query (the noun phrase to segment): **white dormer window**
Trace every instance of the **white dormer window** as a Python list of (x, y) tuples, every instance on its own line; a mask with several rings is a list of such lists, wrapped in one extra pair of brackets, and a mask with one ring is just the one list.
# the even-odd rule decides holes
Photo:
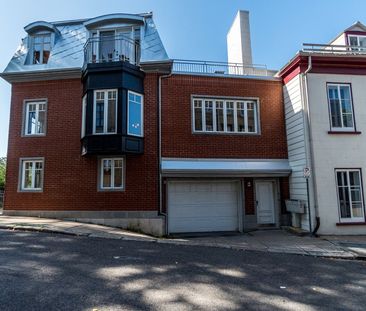
[(33, 36), (32, 39), (32, 64), (47, 64), (50, 55), (51, 47), (51, 34), (49, 33), (47, 34), (38, 34)]
[(348, 38), (350, 47), (351, 46), (359, 47), (361, 48), (352, 48), (352, 50), (366, 50), (366, 36), (358, 35), (349, 35)]

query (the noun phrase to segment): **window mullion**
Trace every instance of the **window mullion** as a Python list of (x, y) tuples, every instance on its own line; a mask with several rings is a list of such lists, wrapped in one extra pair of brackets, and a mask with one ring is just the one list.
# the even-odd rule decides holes
[(247, 109), (248, 103), (247, 100), (244, 104), (244, 116), (245, 128), (245, 132), (248, 133), (248, 120)]
[(350, 180), (350, 175), (349, 177), (350, 171), (347, 171), (346, 177), (347, 175), (347, 181), (349, 197), (349, 206), (350, 210), (351, 218), (353, 218), (352, 201), (352, 194)]
[(343, 116), (342, 107), (342, 102), (341, 98), (340, 85), (337, 86), (338, 94), (338, 102), (339, 100), (338, 104), (340, 112), (341, 120), (341, 127), (344, 128)]
[(26, 105), (26, 113), (25, 128), (25, 134), (30, 134), (28, 133), (29, 125), (29, 108), (30, 104), (28, 102)]
[(202, 130), (205, 131), (206, 131), (206, 101), (204, 100), (202, 100)]
[(212, 115), (213, 119), (213, 131), (215, 132), (217, 131), (216, 112), (216, 102), (214, 99), (212, 102), (212, 110), (213, 108), (212, 112), (213, 111)]
[(26, 161), (23, 161), (22, 166), (22, 189), (23, 189), (27, 188), (25, 186), (25, 176), (26, 172), (25, 174), (26, 166)]
[(108, 119), (108, 108), (109, 110), (108, 103), (108, 91), (104, 91), (104, 119), (103, 132), (104, 134), (108, 133), (108, 123), (107, 125)]
[(257, 109), (257, 105), (255, 102), (253, 105), (254, 118), (255, 130), (256, 134), (258, 131), (258, 116)]
[(226, 106), (227, 102), (225, 101), (223, 101), (223, 112), (224, 128), (224, 132), (227, 132), (227, 111)]
[(233, 109), (234, 125), (234, 132), (238, 132), (237, 123), (237, 102), (235, 101), (233, 101), (234, 109)]
[(32, 181), (31, 188), (34, 189), (35, 189), (35, 182), (36, 166), (36, 162), (34, 161), (30, 162), (32, 163)]
[(115, 164), (115, 160), (113, 159), (111, 159), (111, 183), (110, 187), (113, 188), (114, 188), (114, 180)]
[(38, 130), (39, 114), (39, 110), (40, 106), (37, 102), (36, 107), (35, 123), (35, 130), (34, 128), (35, 133), (33, 134), (38, 134)]

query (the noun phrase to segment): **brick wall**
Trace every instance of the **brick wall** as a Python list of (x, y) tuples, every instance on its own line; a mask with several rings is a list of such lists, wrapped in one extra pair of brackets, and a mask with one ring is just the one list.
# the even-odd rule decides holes
[[(175, 75), (163, 81), (163, 87), (162, 128), (163, 129), (162, 148), (164, 157), (210, 158), (287, 158), (287, 150), (282, 89), (282, 81), (272, 81), (237, 78), (228, 78), (182, 75)], [(192, 134), (191, 95), (227, 96), (240, 97), (258, 97), (260, 101), (260, 123), (261, 135), (215, 134)]]
[[(12, 102), (11, 109), (5, 209), (54, 210), (158, 210), (157, 123), (157, 74), (147, 74), (144, 83), (145, 91), (144, 104), (145, 108), (144, 121), (145, 146), (143, 156), (126, 156), (126, 190), (122, 192), (97, 192), (97, 157), (81, 157), (80, 152), (81, 108), (82, 85), (79, 79), (15, 83), (12, 87)], [(175, 75), (163, 81), (162, 130), (163, 157), (266, 158), (287, 158), (287, 152), (281, 82), (248, 79)], [(247, 97), (260, 97), (260, 113), (261, 135), (252, 136), (244, 135), (214, 135), (192, 134), (191, 129), (191, 94), (201, 95)], [(43, 137), (21, 137), (23, 108), (23, 100), (42, 98), (48, 98), (47, 127), (47, 135)], [(18, 193), (19, 159), (22, 157), (45, 157), (44, 188), (43, 193)], [(247, 214), (254, 214), (253, 180), (246, 177), (245, 182), (250, 180), (252, 184), (251, 189), (245, 186), (245, 205)], [(288, 179), (281, 179), (281, 192), (284, 198), (288, 192)]]
[[(145, 79), (145, 110), (152, 113), (144, 113), (145, 135), (145, 148), (143, 156), (126, 156), (126, 190), (122, 192), (97, 192), (97, 161), (96, 157), (85, 158), (80, 155), (81, 108), (82, 85), (79, 79), (15, 83), (12, 87), (12, 103), (11, 107), (7, 178), (6, 188), (5, 209), (54, 210), (158, 210), (157, 174), (157, 127), (156, 114), (157, 76), (148, 74)], [(23, 108), (23, 100), (42, 98), (48, 98), (47, 127), (47, 135), (43, 137), (21, 137)], [(44, 188), (43, 193), (18, 193), (19, 160), (22, 157), (45, 157), (44, 174)]]

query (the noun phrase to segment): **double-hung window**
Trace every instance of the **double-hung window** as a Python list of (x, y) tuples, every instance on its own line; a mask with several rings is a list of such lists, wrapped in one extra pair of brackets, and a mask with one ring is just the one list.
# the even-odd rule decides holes
[(42, 191), (43, 185), (43, 177), (44, 159), (22, 159), (21, 162), (21, 178), (20, 191)]
[(32, 64), (47, 64), (50, 55), (51, 47), (51, 34), (38, 34), (40, 35), (36, 35), (32, 38), (33, 40), (33, 55)]
[(350, 169), (344, 170), (338, 169), (334, 172), (336, 172), (336, 177), (338, 197), (339, 210), (340, 218), (341, 222), (361, 222), (365, 221), (364, 216), (363, 195), (361, 177), (361, 173), (359, 169)]
[(328, 84), (327, 87), (329, 106), (330, 118), (331, 126), (331, 130), (342, 131), (353, 131), (355, 130), (353, 110), (353, 105), (351, 95), (351, 86), (348, 84)]
[(100, 190), (124, 190), (124, 158), (103, 158), (100, 162)]
[(258, 105), (257, 100), (249, 99), (251, 100), (244, 99), (240, 100), (234, 99), (224, 99), (202, 98), (194, 97), (192, 102), (193, 120), (193, 128), (194, 132), (221, 133), (251, 133), (253, 134), (258, 133)]
[(116, 133), (117, 129), (117, 89), (111, 90), (98, 90), (94, 91), (94, 111), (93, 134), (112, 134)]
[(130, 91), (128, 93), (128, 133), (129, 135), (138, 136), (143, 136), (143, 95)]
[(44, 135), (46, 127), (46, 101), (31, 101), (25, 103), (25, 114), (24, 131), (24, 135)]

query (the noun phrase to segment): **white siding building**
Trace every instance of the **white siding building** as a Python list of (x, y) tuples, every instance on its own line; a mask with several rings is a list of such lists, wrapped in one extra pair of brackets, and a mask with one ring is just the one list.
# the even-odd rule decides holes
[[(293, 214), (293, 225), (309, 231), (308, 194), (311, 209), (312, 229), (319, 227), (317, 233), (322, 234), (366, 234), (364, 187), (366, 183), (366, 50), (366, 27), (358, 22), (340, 34), (329, 46), (319, 45), (306, 46), (278, 73), (284, 80), (284, 94), (289, 160), (292, 171), (290, 178), (290, 198), (299, 201), (305, 205), (305, 214)], [(303, 171), (307, 166), (311, 169), (308, 193)]]

